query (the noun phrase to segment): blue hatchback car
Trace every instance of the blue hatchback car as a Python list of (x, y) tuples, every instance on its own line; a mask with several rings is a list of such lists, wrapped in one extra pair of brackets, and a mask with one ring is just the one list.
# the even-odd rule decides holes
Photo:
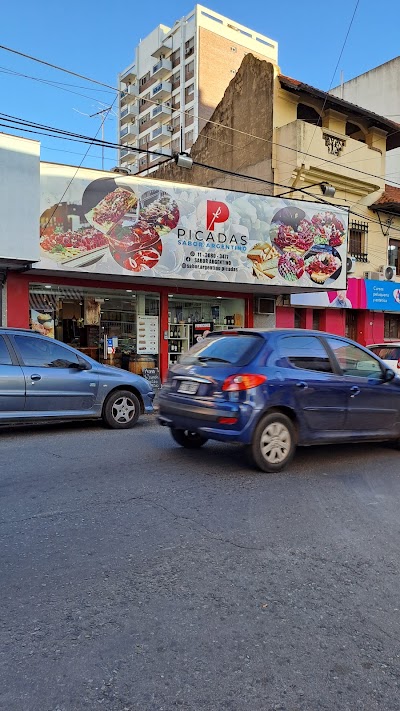
[(365, 348), (346, 338), (322, 332), (297, 329), (267, 330), (240, 329), (213, 333), (194, 346), (170, 370), (159, 396), (159, 420), (162, 425), (170, 427), (172, 436), (177, 443), (188, 448), (200, 448), (208, 439), (245, 443), (252, 460), (262, 471), (273, 472), (282, 470), (292, 459), (297, 445), (376, 440), (391, 440), (400, 443), (400, 378), (380, 359)]

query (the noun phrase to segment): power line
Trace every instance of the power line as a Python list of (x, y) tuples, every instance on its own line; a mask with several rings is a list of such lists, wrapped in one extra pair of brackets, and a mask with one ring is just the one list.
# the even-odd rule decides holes
[[(325, 94), (325, 97), (321, 111), (321, 115), (323, 112), (329, 95), (329, 91), (331, 90), (334, 79), (342, 56), (355, 16), (359, 5), (359, 0), (356, 0), (356, 4), (345, 36), (339, 56), (332, 76), (328, 90)], [(311, 145), (315, 135), (321, 116), (319, 118), (309, 145), (306, 155), (308, 155), (309, 149)]]
[(17, 71), (10, 68), (1, 66), (0, 71), (3, 73), (15, 75), (20, 77), (29, 79), (53, 85), (57, 87), (64, 87), (64, 86), (82, 89), (89, 91), (107, 93), (112, 94), (111, 90), (94, 88), (81, 85), (74, 84), (69, 82), (64, 82), (53, 80), (47, 80), (40, 77), (25, 74)]
[[(104, 87), (120, 94), (121, 90), (108, 84), (99, 81), (57, 65), (8, 47), (0, 44), (0, 49), (7, 51), (52, 68), (95, 84)], [(297, 149), (278, 143), (266, 138), (249, 133), (197, 115), (193, 117), (204, 122), (241, 134), (254, 140), (260, 140), (282, 148), (293, 151), (297, 153)], [(349, 166), (342, 166), (373, 178), (382, 179), (381, 177)], [(356, 6), (353, 15), (342, 49), (342, 53), (360, 0), (357, 0)], [(146, 102), (159, 106), (166, 105), (171, 106), (166, 102), (162, 103), (155, 100), (146, 99)], [(334, 160), (327, 159), (319, 165), (326, 163), (336, 164)], [(177, 110), (178, 113), (185, 115), (189, 112), (182, 110)], [(307, 153), (311, 157), (320, 160), (320, 157)], [(325, 103), (328, 98), (328, 93), (326, 93)], [(217, 140), (210, 137), (204, 137), (213, 140)], [(147, 151), (141, 150), (141, 154)]]
[[(91, 146), (94, 145), (115, 149), (124, 148), (124, 145), (100, 140), (97, 138), (100, 128), (100, 126), (94, 138), (53, 128), (39, 124), (31, 123), (19, 119), (17, 122), (36, 127), (32, 129), (22, 128), (18, 126), (20, 130), (41, 135), (84, 143), (89, 143), (88, 151), (84, 155), (82, 160), (59, 202), (61, 202), (70, 185), (74, 180), (86, 157)], [(195, 161), (192, 164), (207, 170), (212, 170), (237, 179), (245, 180), (291, 190), (292, 186), (278, 183), (254, 176), (251, 176)], [(339, 205), (332, 203), (317, 195), (308, 193), (306, 188), (297, 187), (295, 192), (300, 192), (307, 197), (316, 200), (321, 203), (337, 208)], [(133, 152), (155, 155), (165, 158), (165, 162), (172, 161), (171, 157), (166, 157), (164, 153), (140, 148), (126, 146), (127, 149)], [(349, 214), (362, 218), (363, 220), (381, 226), (379, 221), (355, 211), (349, 207)], [(400, 228), (391, 226), (390, 229), (396, 232), (400, 232)], [(0, 127), (13, 128), (6, 124), (0, 123)], [(46, 132), (46, 129), (52, 131), (53, 133)], [(354, 206), (359, 203), (353, 203)]]
[(104, 122), (111, 111), (116, 101), (117, 97), (114, 98), (113, 104), (109, 107), (108, 111), (104, 115), (103, 119), (95, 135), (93, 141), (89, 145), (81, 161), (74, 174), (68, 183), (60, 199), (59, 199), (40, 234), (41, 237), (50, 223), (56, 212), (58, 208), (58, 204), (62, 202), (71, 185), (75, 178), (88, 154), (93, 143), (95, 141), (103, 126)]
[(44, 65), (54, 69), (93, 83), (98, 85), (103, 86), (114, 91), (119, 92), (119, 90), (112, 86), (94, 79), (85, 76), (81, 74), (64, 68), (49, 62), (45, 61), (22, 52), (2, 45), (0, 45), (0, 49), (17, 55), (26, 58), (30, 60)]

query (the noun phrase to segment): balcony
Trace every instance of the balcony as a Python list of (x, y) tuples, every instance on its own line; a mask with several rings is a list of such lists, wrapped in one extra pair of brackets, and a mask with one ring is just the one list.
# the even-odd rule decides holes
[(157, 47), (151, 54), (152, 57), (161, 58), (164, 54), (164, 56), (169, 55), (172, 51), (172, 37), (164, 38), (166, 37), (159, 36)]
[(152, 77), (157, 77), (158, 79), (162, 79), (168, 75), (172, 72), (172, 63), (169, 59), (160, 59), (157, 63), (153, 65), (152, 70)]
[(138, 85), (139, 84), (135, 83), (134, 84), (130, 84), (125, 90), (121, 92), (121, 100), (124, 104), (129, 103), (136, 100), (138, 96), (139, 90)]
[(137, 155), (138, 155), (137, 151), (130, 151), (127, 149), (121, 149), (120, 154), (120, 159), (121, 163), (130, 165), (136, 161), (137, 159)]
[(152, 119), (158, 117), (161, 122), (162, 120), (170, 117), (172, 112), (172, 107), (165, 103), (158, 106), (156, 106), (152, 109), (151, 116)]
[(153, 87), (151, 94), (152, 98), (159, 100), (163, 100), (171, 96), (172, 86), (170, 82), (160, 82)]
[(139, 107), (137, 102), (131, 104), (126, 106), (121, 110), (120, 115), (120, 120), (121, 124), (125, 123), (134, 119), (138, 116), (139, 112)]
[(172, 132), (167, 125), (162, 125), (155, 128), (151, 133), (151, 142), (155, 139), (160, 143), (164, 143), (170, 141)]
[(121, 129), (120, 134), (120, 142), (125, 143), (132, 139), (136, 139), (138, 135), (138, 125), (132, 123), (126, 125)]
[(123, 72), (120, 75), (120, 81), (125, 83), (129, 82), (130, 83), (136, 79), (137, 75), (136, 70), (136, 66), (132, 65)]
[[(307, 183), (332, 182), (338, 190), (357, 196), (365, 197), (379, 189), (384, 189), (384, 156), (378, 151), (369, 148), (366, 144), (346, 136), (335, 135), (331, 130), (310, 124), (298, 119), (276, 129), (273, 162), (275, 181), (286, 184), (297, 176), (300, 177), (299, 187), (304, 187)], [(382, 179), (373, 177), (382, 175)]]

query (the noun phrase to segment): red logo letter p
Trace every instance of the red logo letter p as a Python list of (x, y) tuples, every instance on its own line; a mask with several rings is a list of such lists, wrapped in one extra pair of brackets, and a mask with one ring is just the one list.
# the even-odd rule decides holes
[(207, 201), (207, 207), (206, 226), (207, 230), (212, 231), (215, 229), (215, 223), (223, 223), (228, 219), (229, 215), (229, 209), (225, 203), (214, 201)]

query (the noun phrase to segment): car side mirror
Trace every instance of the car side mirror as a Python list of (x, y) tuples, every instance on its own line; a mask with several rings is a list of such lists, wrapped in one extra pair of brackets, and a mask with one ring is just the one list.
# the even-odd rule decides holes
[(386, 369), (384, 375), (384, 382), (390, 382), (396, 377), (396, 373), (391, 369)]
[(84, 361), (82, 360), (81, 362), (81, 359), (78, 363), (74, 362), (69, 363), (69, 367), (75, 370), (82, 371), (88, 370), (90, 369), (90, 365)]

